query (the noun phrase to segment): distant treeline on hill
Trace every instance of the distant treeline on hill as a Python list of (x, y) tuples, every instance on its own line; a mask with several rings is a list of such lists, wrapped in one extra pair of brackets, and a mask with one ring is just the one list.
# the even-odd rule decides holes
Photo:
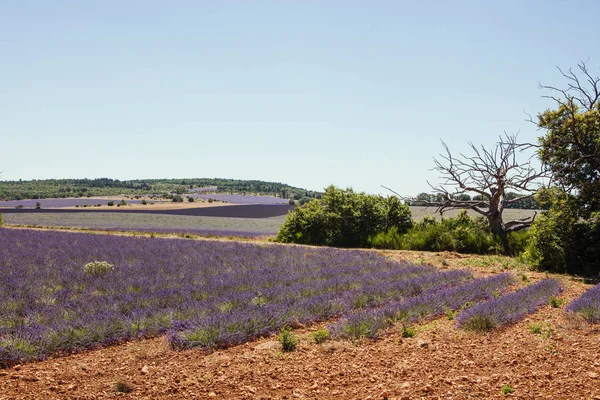
[(296, 200), (321, 197), (322, 193), (295, 187), (283, 183), (252, 180), (247, 180), (212, 178), (168, 179), (121, 180), (104, 178), (96, 179), (61, 179), (5, 181), (0, 181), (0, 200), (11, 200), (103, 196), (126, 194), (159, 194), (167, 192), (171, 193), (184, 194), (191, 189), (203, 187), (217, 187), (216, 192), (267, 195)]

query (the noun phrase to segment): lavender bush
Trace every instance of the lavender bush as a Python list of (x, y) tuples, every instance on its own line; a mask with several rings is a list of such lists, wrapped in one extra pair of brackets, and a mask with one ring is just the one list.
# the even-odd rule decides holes
[(544, 304), (548, 303), (550, 297), (557, 295), (560, 291), (560, 286), (558, 281), (551, 279), (545, 279), (537, 283), (516, 291), (466, 309), (457, 315), (456, 322), (459, 327), (470, 330), (483, 331), (490, 330), (497, 326), (508, 324), (519, 320), (531, 313)]
[[(167, 333), (174, 347), (219, 347), (244, 342), (258, 336), (279, 332), (282, 327), (304, 324), (350, 314), (357, 309), (367, 310), (395, 301), (419, 295), (442, 285), (455, 285), (470, 278), (470, 273), (463, 271), (440, 272), (433, 267), (393, 262), (371, 252), (248, 243), (141, 238), (79, 233), (0, 229), (0, 365), (5, 366), (18, 362), (43, 358), (54, 353), (67, 353), (123, 341), (131, 338), (146, 337)], [(86, 273), (84, 266), (99, 259), (112, 266), (105, 273)]]
[(600, 284), (598, 284), (584, 293), (584, 294), (572, 302), (567, 306), (566, 311), (580, 314), (587, 320), (592, 323), (596, 323), (600, 322)]
[(511, 274), (505, 273), (490, 277), (471, 280), (459, 280), (458, 276), (454, 279), (439, 279), (425, 291), (417, 296), (407, 297), (402, 300), (388, 302), (385, 306), (372, 310), (354, 312), (330, 327), (332, 334), (343, 337), (357, 339), (361, 337), (375, 337), (380, 330), (399, 320), (406, 324), (415, 322), (421, 319), (442, 314), (448, 310), (456, 310), (469, 303), (491, 298), (496, 293), (514, 282), (514, 278)]

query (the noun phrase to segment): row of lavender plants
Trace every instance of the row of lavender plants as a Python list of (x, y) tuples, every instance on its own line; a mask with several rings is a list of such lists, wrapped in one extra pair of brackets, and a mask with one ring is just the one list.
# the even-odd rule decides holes
[[(359, 309), (380, 308), (388, 304), (444, 287), (456, 286), (473, 278), (468, 271), (439, 271), (433, 267), (393, 262), (372, 252), (245, 243), (142, 238), (76, 233), (0, 229), (0, 320), (0, 365), (43, 358), (56, 353), (68, 353), (139, 337), (147, 337), (167, 333), (174, 347), (216, 347), (239, 343), (280, 330), (283, 326), (329, 319)], [(98, 268), (87, 268), (95, 260)]]
[(456, 320), (458, 326), (467, 330), (484, 331), (490, 330), (497, 326), (503, 325), (515, 322), (523, 318), (543, 305), (548, 303), (551, 297), (556, 296), (561, 290), (559, 282), (553, 279), (545, 279), (521, 289), (504, 295), (486, 302), (480, 303), (464, 310), (457, 315)]
[(600, 283), (587, 291), (577, 299), (570, 303), (566, 310), (568, 312), (578, 313), (591, 323), (596, 323), (600, 322)]
[(495, 276), (467, 281), (457, 285), (441, 285), (428, 289), (419, 296), (409, 297), (399, 300), (392, 301), (382, 307), (369, 310), (356, 310), (329, 327), (332, 335), (357, 339), (364, 337), (372, 338), (377, 336), (381, 330), (398, 321), (406, 325), (428, 318), (434, 317), (445, 313), (452, 312), (476, 302), (489, 299), (498, 294), (515, 282), (512, 274), (503, 273)]

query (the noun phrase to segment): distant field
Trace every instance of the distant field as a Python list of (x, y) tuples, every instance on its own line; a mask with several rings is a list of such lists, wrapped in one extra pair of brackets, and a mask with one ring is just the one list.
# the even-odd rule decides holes
[(279, 216), (268, 218), (237, 218), (193, 216), (114, 212), (68, 212), (37, 213), (30, 212), (26, 213), (3, 213), (3, 220), (8, 224), (47, 227), (82, 228), (100, 230), (181, 233), (188, 233), (204, 235), (233, 236), (255, 237), (275, 234), (284, 220), (286, 216)]
[[(121, 200), (125, 200), (127, 204), (132, 204), (136, 205), (141, 203), (143, 199), (130, 199), (128, 195), (121, 195), (123, 196), (97, 197), (89, 198), (85, 197), (73, 198), (55, 198), (0, 201), (0, 208), (13, 208), (19, 206), (26, 208), (35, 208), (39, 202), (41, 208), (63, 208), (80, 206), (95, 206), (99, 205), (106, 206), (111, 200), (116, 206)], [(192, 193), (182, 195), (185, 201), (183, 204), (188, 205), (187, 196), (198, 200), (207, 201), (211, 199), (231, 204), (245, 205), (256, 204), (270, 205), (281, 204), (288, 204), (290, 200), (272, 196), (229, 194), (199, 194)], [(146, 201), (159, 204), (175, 204), (171, 200), (159, 199), (152, 199), (145, 197)]]
[(241, 195), (235, 194), (191, 194), (187, 196), (197, 199), (207, 200), (212, 199), (225, 202), (232, 204), (288, 204), (290, 200), (272, 196)]
[[(285, 219), (285, 215), (290, 207), (286, 205), (255, 205), (232, 205), (225, 207), (207, 207), (192, 209), (152, 210), (117, 210), (109, 211), (86, 209), (56, 210), (17, 210), (13, 209), (1, 210), (4, 221), (8, 224), (31, 226), (77, 228), (104, 230), (176, 233), (187, 233), (203, 235), (252, 237), (276, 234)], [(427, 216), (440, 218), (433, 207), (411, 207), (413, 219), (419, 220)], [(524, 218), (533, 215), (534, 210), (509, 209), (504, 212), (505, 220)], [(452, 217), (457, 215), (459, 211), (455, 210), (444, 214), (445, 217)], [(473, 216), (478, 216), (473, 212), (468, 213)]]
[[(440, 219), (440, 214), (436, 212), (436, 208), (434, 207), (410, 206), (412, 218), (416, 220), (420, 220), (427, 216)], [(536, 211), (536, 210), (522, 209), (505, 209), (503, 215), (505, 221), (524, 218), (531, 217)], [(452, 210), (444, 213), (444, 218), (455, 217), (459, 214), (460, 210)], [(473, 211), (469, 210), (468, 215), (476, 217), (481, 215)], [(537, 210), (538, 215), (541, 210)]]

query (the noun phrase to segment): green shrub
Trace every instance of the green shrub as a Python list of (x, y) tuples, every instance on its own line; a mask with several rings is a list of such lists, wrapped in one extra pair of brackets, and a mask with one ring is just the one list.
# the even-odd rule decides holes
[(113, 201), (109, 201), (107, 204), (107, 206), (114, 206), (114, 202)]
[(330, 331), (326, 328), (322, 328), (315, 331), (312, 335), (314, 340), (316, 344), (320, 344), (330, 339)]
[(506, 239), (502, 240), (491, 232), (486, 221), (481, 218), (470, 218), (464, 209), (457, 217), (453, 218), (445, 218), (440, 221), (430, 217), (425, 218), (417, 223), (403, 235), (393, 229), (379, 233), (371, 239), (371, 244), (377, 248), (429, 251), (454, 251), (462, 253), (488, 254), (493, 253), (502, 253), (517, 254), (523, 251), (528, 236), (527, 232), (512, 232), (507, 235)]
[(279, 336), (279, 342), (281, 343), (283, 351), (289, 352), (294, 351), (297, 345), (298, 341), (298, 339), (292, 334), (290, 329), (286, 327), (281, 330), (281, 332)]
[(574, 198), (562, 193), (545, 192), (547, 197), (551, 197), (552, 205), (549, 211), (537, 218), (530, 230), (530, 239), (523, 256), (524, 260), (530, 263), (535, 269), (556, 272), (589, 275), (597, 275), (600, 271), (600, 219), (593, 215), (588, 219), (582, 219), (577, 216), (582, 211)]
[(0, 225), (1, 227), (4, 223), (2, 216), (2, 214), (0, 214)]
[(511, 385), (507, 384), (502, 387), (501, 392), (504, 396), (505, 395), (509, 394), (514, 393), (515, 390)]
[(407, 326), (403, 326), (402, 333), (402, 337), (405, 338), (411, 338), (415, 336), (416, 334), (416, 330), (413, 328)]
[(549, 301), (550, 305), (554, 308), (560, 308), (562, 305), (564, 301), (564, 299), (553, 296), (551, 296)]
[(542, 324), (538, 322), (539, 323), (533, 323), (528, 326), (528, 331), (533, 334), (540, 334), (542, 331)]
[(379, 233), (395, 228), (398, 233), (404, 233), (412, 226), (412, 222), (409, 208), (396, 197), (386, 197), (361, 193), (356, 193), (351, 189), (342, 190), (330, 185), (326, 190), (322, 200), (313, 199), (297, 207), (289, 213), (276, 238), (278, 242), (336, 246), (341, 247), (368, 247), (373, 237)]

